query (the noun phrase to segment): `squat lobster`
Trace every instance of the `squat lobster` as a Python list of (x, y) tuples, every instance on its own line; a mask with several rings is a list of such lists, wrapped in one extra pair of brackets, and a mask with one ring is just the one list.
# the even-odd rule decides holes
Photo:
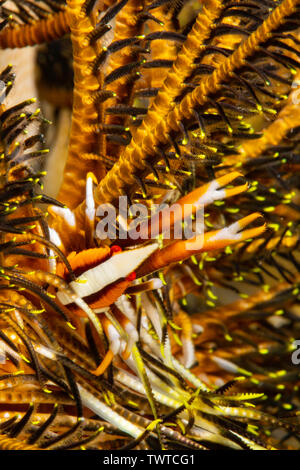
[[(75, 278), (70, 281), (70, 276), (64, 264), (57, 264), (56, 275), (64, 279), (64, 284), (59, 287), (56, 295), (59, 302), (77, 316), (88, 316), (101, 337), (104, 331), (109, 341), (109, 349), (100, 365), (96, 370), (95, 374), (103, 374), (115, 355), (120, 353), (125, 361), (130, 355), (132, 347), (138, 339), (138, 335), (135, 324), (119, 309), (112, 314), (108, 310), (128, 289), (131, 294), (141, 292), (145, 289), (162, 287), (161, 281), (157, 279), (149, 283), (138, 284), (136, 280), (155, 272), (176, 261), (180, 261), (199, 253), (223, 248), (235, 243), (260, 235), (265, 229), (265, 225), (242, 230), (261, 217), (260, 213), (254, 213), (222, 229), (197, 235), (193, 239), (172, 241), (164, 240), (162, 248), (154, 241), (145, 245), (145, 235), (152, 233), (148, 223), (140, 223), (140, 238), (134, 242), (130, 239), (119, 241), (124, 245), (136, 245), (130, 249), (125, 246), (123, 251), (118, 245), (106, 246), (73, 252), (67, 257)], [(200, 207), (204, 207), (215, 201), (241, 193), (248, 188), (247, 183), (227, 188), (226, 186), (242, 176), (237, 172), (232, 172), (213, 181), (183, 197), (177, 202), (178, 208), (188, 204), (188, 212), (191, 217)], [(89, 238), (95, 223), (95, 206), (93, 192), (94, 175), (88, 173), (86, 185), (86, 224), (89, 228)], [(76, 233), (76, 217), (72, 211), (52, 206), (49, 211), (56, 217), (55, 224), (61, 228), (66, 224), (70, 234), (70, 226)], [(52, 228), (51, 237), (63, 250), (67, 251), (56, 231)], [(176, 212), (170, 222), (172, 226), (182, 222)], [(155, 235), (160, 236), (163, 230), (161, 223)], [(100, 321), (96, 315), (104, 312)]]

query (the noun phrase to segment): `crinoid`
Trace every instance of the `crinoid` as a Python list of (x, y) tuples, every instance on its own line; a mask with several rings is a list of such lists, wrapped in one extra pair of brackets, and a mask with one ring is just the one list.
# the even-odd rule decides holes
[[(201, 0), (197, 1), (153, 0), (60, 0), (13, 0), (1, 2), (0, 48), (18, 48), (70, 37), (72, 42), (74, 82), (72, 101), (72, 119), (67, 160), (56, 200), (43, 193), (44, 163), (47, 152), (42, 137), (47, 121), (31, 99), (12, 104), (15, 74), (22, 73), (9, 64), (0, 74), (0, 134), (1, 156), (0, 221), (0, 449), (15, 450), (38, 449), (299, 449), (299, 370), (295, 339), (300, 336), (299, 184), (300, 77), (299, 70), (300, 0)], [(47, 80), (40, 79), (45, 99), (52, 71)]]

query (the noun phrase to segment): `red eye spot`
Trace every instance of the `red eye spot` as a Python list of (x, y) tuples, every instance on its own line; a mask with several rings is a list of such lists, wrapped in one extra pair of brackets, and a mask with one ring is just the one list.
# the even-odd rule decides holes
[(129, 274), (126, 278), (127, 281), (132, 281), (136, 279), (136, 273), (134, 270), (133, 272)]
[(117, 245), (113, 245), (112, 247), (111, 245), (110, 252), (111, 255), (122, 252), (122, 248), (121, 247)]

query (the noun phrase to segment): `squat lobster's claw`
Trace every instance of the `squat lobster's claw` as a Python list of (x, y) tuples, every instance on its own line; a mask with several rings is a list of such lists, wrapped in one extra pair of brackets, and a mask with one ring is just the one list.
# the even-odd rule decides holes
[(261, 235), (266, 228), (266, 224), (243, 231), (240, 231), (254, 221), (260, 218), (263, 220), (261, 213), (254, 213), (220, 230), (214, 231), (199, 235), (189, 240), (182, 240), (172, 243), (151, 255), (140, 267), (137, 271), (137, 277), (146, 275), (163, 268), (172, 263), (184, 260), (192, 255), (207, 251), (217, 250), (244, 240)]
[(106, 354), (104, 358), (100, 364), (95, 370), (91, 371), (94, 375), (99, 376), (103, 374), (107, 369), (111, 363), (113, 359), (114, 355), (112, 351), (109, 349)]
[(98, 376), (102, 375), (109, 366), (112, 361), (114, 356), (119, 353), (120, 348), (121, 344), (121, 338), (119, 333), (108, 318), (104, 316), (101, 322), (104, 330), (109, 341), (109, 349), (105, 355), (102, 361), (96, 370), (92, 371), (92, 373)]
[[(258, 213), (254, 213), (234, 223), (229, 226), (222, 229), (204, 234), (203, 245), (200, 251), (208, 251), (217, 249), (221, 249), (229, 245), (255, 237), (261, 235), (265, 230), (266, 224), (261, 225), (244, 231), (241, 230), (256, 220), (260, 219), (263, 220), (262, 214)], [(194, 249), (193, 247), (193, 240), (186, 241), (186, 250), (192, 251), (196, 248), (197, 252), (196, 244)]]
[(193, 215), (200, 209), (216, 201), (237, 195), (247, 190), (248, 186), (248, 182), (228, 188), (224, 187), (238, 178), (244, 177), (241, 173), (235, 171), (220, 177), (200, 187), (178, 200), (173, 205), (158, 212), (151, 216), (150, 220), (141, 223), (138, 227), (139, 238), (136, 237), (136, 228), (132, 231), (128, 232), (126, 240), (120, 240), (119, 243), (127, 246), (140, 244), (147, 240), (156, 238), (160, 234), (174, 226), (178, 223), (181, 223), (183, 218), (186, 220)]
[[(104, 330), (109, 341), (109, 349), (105, 355), (100, 365), (92, 373), (98, 376), (103, 374), (108, 367), (111, 363), (115, 355), (120, 354), (124, 360), (128, 359), (131, 353), (132, 349), (134, 345), (138, 340), (138, 334), (136, 329), (132, 323), (119, 311), (115, 311), (114, 315), (121, 328), (121, 332), (117, 331), (116, 327), (112, 324), (110, 320), (106, 317), (103, 318), (102, 322)], [(123, 347), (124, 339), (123, 342), (121, 336), (122, 334), (122, 327), (127, 336), (127, 340), (125, 348), (121, 354)]]

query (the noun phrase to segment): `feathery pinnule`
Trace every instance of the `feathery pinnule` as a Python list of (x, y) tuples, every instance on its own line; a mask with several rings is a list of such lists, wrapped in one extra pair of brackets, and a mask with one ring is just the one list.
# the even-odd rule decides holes
[(167, 143), (170, 132), (179, 132), (182, 121), (192, 118), (195, 107), (205, 104), (210, 94), (215, 93), (221, 88), (222, 84), (230, 79), (235, 71), (245, 64), (247, 59), (251, 57), (260, 46), (271, 37), (273, 31), (282, 25), (287, 17), (296, 11), (298, 4), (297, 0), (284, 0), (254, 32), (224, 61), (190, 93), (185, 96), (177, 106), (171, 108), (168, 113), (164, 113), (162, 119), (156, 118), (149, 129), (147, 125), (147, 118), (138, 130), (114, 167), (99, 184), (95, 192), (95, 198), (98, 203), (105, 201), (113, 201), (120, 195), (126, 193), (128, 188), (136, 185), (136, 175), (145, 172), (147, 166), (145, 161), (151, 156), (155, 163), (159, 157), (154, 151), (158, 145)]

